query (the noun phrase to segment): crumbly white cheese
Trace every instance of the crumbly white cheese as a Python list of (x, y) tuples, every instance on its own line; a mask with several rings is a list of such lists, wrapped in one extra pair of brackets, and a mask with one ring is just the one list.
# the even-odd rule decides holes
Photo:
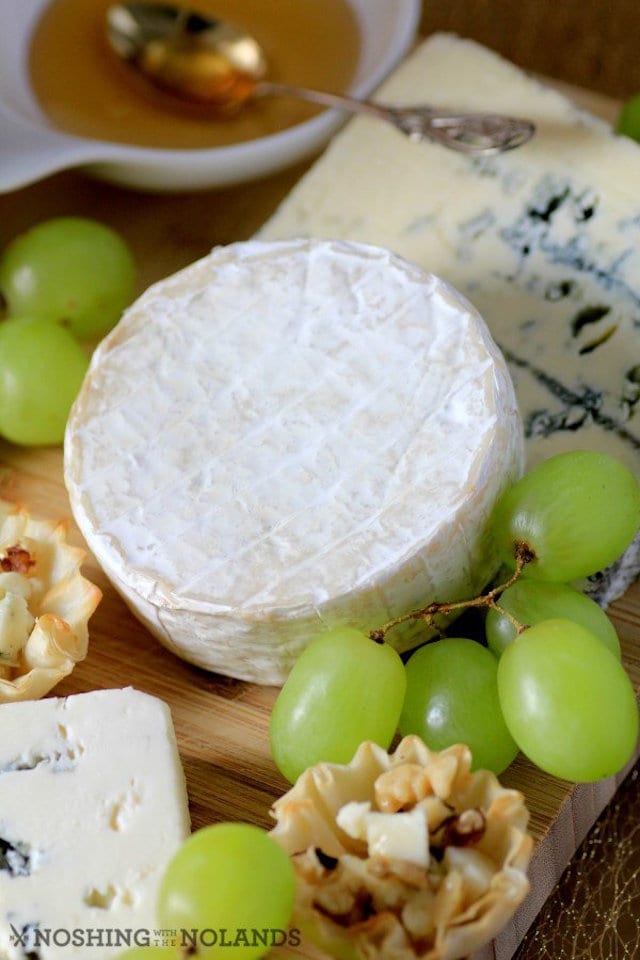
[[(261, 231), (262, 239), (307, 236), (342, 238), (382, 245), (444, 277), (467, 296), (481, 312), (509, 364), (524, 422), (529, 466), (569, 447), (609, 451), (638, 472), (640, 468), (640, 378), (638, 317), (640, 305), (640, 149), (631, 140), (613, 135), (608, 125), (578, 109), (565, 98), (477, 44), (448, 35), (435, 35), (418, 48), (380, 89), (378, 99), (397, 104), (429, 103), (464, 110), (487, 110), (531, 118), (537, 126), (536, 136), (526, 146), (498, 157), (473, 159), (432, 144), (411, 142), (386, 124), (364, 117), (352, 120)], [(600, 596), (605, 601), (620, 593), (640, 569), (640, 552), (635, 546), (621, 575), (603, 584)]]
[[(100, 563), (135, 611), (168, 647), (199, 666), (264, 683), (281, 682), (306, 643), (320, 630), (337, 622), (369, 629), (432, 599), (474, 594), (494, 572), (495, 557), (487, 542), (487, 519), (498, 494), (521, 470), (521, 427), (507, 368), (476, 311), (445, 283), (383, 250), (363, 245), (301, 241), (267, 244), (253, 241), (224, 248), (147, 291), (98, 349), (69, 422), (65, 447), (66, 482), (76, 520)], [(396, 631), (393, 641), (408, 646), (417, 641)]]
[(161, 700), (130, 689), (105, 690), (63, 698), (0, 705), (0, 959), (22, 960), (26, 957), (54, 960), (92, 957), (96, 960), (121, 953), (130, 937), (131, 946), (153, 937), (159, 925), (155, 913), (158, 885), (168, 861), (190, 832), (185, 786), (169, 710)]
[(366, 841), (368, 855), (401, 860), (418, 865), (426, 869), (429, 863), (429, 839), (427, 822), (424, 811), (419, 805), (407, 812), (385, 813), (372, 810), (369, 802), (354, 801), (344, 805), (338, 812), (336, 818), (337, 825), (353, 839)]
[(25, 646), (34, 626), (35, 620), (28, 607), (27, 599), (29, 595), (29, 581), (15, 573), (0, 574), (0, 669), (6, 666), (11, 667), (17, 663), (19, 654)]

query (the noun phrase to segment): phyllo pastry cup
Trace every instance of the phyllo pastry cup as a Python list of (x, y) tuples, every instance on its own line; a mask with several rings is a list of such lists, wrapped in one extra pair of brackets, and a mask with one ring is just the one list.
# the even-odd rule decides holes
[(101, 598), (101, 591), (81, 574), (80, 569), (86, 552), (66, 543), (66, 524), (33, 519), (24, 508), (0, 500), (0, 703), (39, 698), (46, 694), (86, 656), (88, 643), (88, 621)]
[(372, 742), (362, 743), (350, 765), (320, 764), (304, 772), (290, 791), (276, 802), (271, 813), (278, 822), (271, 834), (292, 857), (297, 879), (296, 907), (293, 921), (303, 933), (328, 953), (343, 960), (382, 958), (392, 960), (454, 960), (468, 956), (490, 940), (504, 927), (528, 892), (527, 870), (534, 842), (527, 832), (528, 813), (521, 792), (503, 788), (491, 771), (470, 772), (471, 754), (467, 746), (455, 745), (441, 752), (431, 752), (417, 736), (407, 736), (390, 755)]

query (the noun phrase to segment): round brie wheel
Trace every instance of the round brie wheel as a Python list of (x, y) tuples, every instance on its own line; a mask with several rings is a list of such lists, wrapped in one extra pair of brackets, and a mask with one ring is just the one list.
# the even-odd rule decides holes
[[(93, 553), (136, 615), (173, 652), (202, 668), (266, 684), (281, 683), (305, 645), (322, 630), (338, 624), (369, 630), (410, 609), (478, 593), (496, 571), (497, 560), (488, 535), (488, 519), (498, 495), (522, 472), (523, 438), (513, 387), (503, 358), (476, 310), (445, 282), (383, 249), (339, 241), (242, 242), (223, 247), (144, 293), (97, 349), (69, 421), (65, 443), (65, 477), (74, 516)], [(400, 651), (430, 637), (423, 623), (389, 631), (388, 638)]]

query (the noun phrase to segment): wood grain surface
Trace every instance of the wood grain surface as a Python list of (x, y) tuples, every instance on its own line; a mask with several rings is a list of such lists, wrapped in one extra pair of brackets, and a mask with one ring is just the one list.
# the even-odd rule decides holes
[(443, 2), (424, 0), (421, 24), (421, 32), (450, 31), (477, 41), (492, 48), (522, 68), (623, 99), (640, 91), (640, 59), (637, 54), (640, 25), (637, 0), (562, 0), (561, 4), (540, 0), (447, 0)]
[[(104, 597), (90, 624), (90, 647), (88, 657), (54, 693), (68, 694), (129, 684), (166, 700), (171, 707), (186, 775), (194, 829), (218, 820), (246, 820), (268, 828), (270, 803), (288, 787), (269, 757), (268, 718), (277, 690), (211, 675), (188, 665), (163, 649), (133, 617), (91, 556), (87, 557), (85, 573), (103, 589)], [(88, 215), (102, 220), (122, 232), (132, 246), (139, 265), (139, 290), (205, 254), (214, 245), (249, 238), (268, 216), (304, 171), (300, 166), (270, 179), (230, 189), (183, 196), (155, 196), (130, 192), (71, 173), (60, 174), (31, 187), (0, 198), (0, 246), (33, 223), (58, 214)], [(532, 870), (533, 892), (518, 919), (486, 956), (509, 958), (581, 840), (613, 792), (613, 782), (578, 788), (548, 777), (519, 757), (501, 779), (525, 792), (531, 811), (531, 828), (538, 845)], [(23, 449), (0, 441), (0, 497), (25, 503), (36, 516), (68, 519), (70, 541), (83, 543), (73, 523), (62, 475), (62, 452), (58, 449)], [(619, 630), (625, 663), (637, 688), (640, 684), (640, 587), (636, 584), (610, 611)], [(608, 119), (615, 115), (616, 103), (596, 94), (572, 91), (579, 102)], [(310, 948), (301, 952), (304, 957), (317, 956)]]

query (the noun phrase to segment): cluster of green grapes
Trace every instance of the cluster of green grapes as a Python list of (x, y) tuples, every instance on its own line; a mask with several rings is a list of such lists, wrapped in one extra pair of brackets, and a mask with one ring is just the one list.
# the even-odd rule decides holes
[[(271, 749), (280, 771), (292, 782), (308, 767), (321, 761), (348, 763), (364, 739), (388, 748), (396, 732), (418, 734), (435, 750), (463, 741), (471, 747), (475, 766), (501, 772), (521, 749), (540, 768), (570, 780), (594, 780), (616, 772), (631, 756), (638, 736), (638, 712), (633, 687), (620, 662), (620, 646), (612, 624), (597, 604), (568, 583), (607, 566), (628, 546), (640, 526), (640, 486), (627, 467), (607, 455), (581, 450), (555, 456), (527, 474), (499, 500), (491, 523), (500, 555), (511, 570), (504, 583), (465, 603), (435, 603), (366, 633), (347, 627), (328, 630), (311, 643), (297, 661), (275, 704), (271, 718)], [(177, 931), (177, 944), (132, 948), (120, 960), (173, 960), (186, 955), (183, 930), (196, 939), (196, 955), (209, 958), (231, 953), (250, 960), (266, 953), (270, 944), (248, 942), (254, 932), (286, 931), (293, 911), (296, 878), (289, 857), (266, 832), (248, 824), (221, 823), (196, 832), (177, 853), (164, 875), (158, 903), (158, 921), (163, 929)], [(485, 643), (465, 637), (448, 637), (424, 644), (405, 663), (383, 635), (402, 621), (416, 616), (432, 622), (434, 615), (466, 606), (486, 607)]]
[(61, 217), (42, 222), (13, 240), (0, 256), (0, 292), (6, 307), (6, 319), (0, 320), (0, 435), (17, 444), (30, 445), (58, 444), (62, 441), (69, 410), (78, 392), (88, 366), (88, 354), (79, 341), (95, 341), (111, 328), (133, 296), (135, 273), (133, 257), (123, 239), (113, 230), (95, 221), (78, 217)]
[[(329, 630), (313, 641), (298, 659), (273, 708), (270, 731), (273, 758), (284, 776), (293, 782), (305, 768), (321, 761), (348, 763), (361, 742), (368, 739), (388, 748), (396, 732), (419, 735), (430, 748), (438, 750), (460, 741), (470, 746), (476, 767), (500, 773), (521, 750), (536, 766), (558, 777), (574, 781), (593, 781), (616, 773), (632, 755), (638, 735), (638, 711), (634, 689), (621, 663), (619, 642), (612, 624), (597, 604), (569, 583), (591, 575), (613, 562), (629, 544), (640, 527), (640, 486), (632, 473), (616, 459), (593, 451), (575, 451), (552, 457), (527, 474), (500, 498), (490, 524), (503, 561), (513, 571), (503, 585), (465, 603), (433, 604), (372, 631), (370, 635), (348, 627)], [(424, 644), (405, 663), (384, 637), (387, 631), (410, 616), (433, 621), (433, 613), (466, 606), (486, 606), (485, 643), (466, 637), (448, 637)]]
[[(345, 626), (324, 632), (306, 648), (294, 667), (275, 704), (271, 720), (271, 751), (281, 772), (292, 782), (308, 767), (320, 761), (348, 763), (363, 740), (373, 740), (387, 749), (397, 731), (419, 734), (433, 750), (461, 741), (471, 746), (475, 767), (503, 771), (520, 748), (539, 767), (570, 780), (593, 780), (614, 773), (630, 758), (638, 735), (638, 712), (633, 688), (621, 664), (619, 643), (613, 625), (595, 602), (565, 581), (586, 577), (612, 562), (632, 540), (640, 525), (640, 486), (630, 471), (613, 458), (586, 450), (555, 456), (526, 475), (500, 499), (491, 526), (503, 561), (512, 568), (504, 583), (465, 603), (436, 603), (366, 633)], [(196, 955), (213, 958), (230, 953), (251, 960), (268, 952), (269, 943), (251, 942), (254, 932), (287, 931), (293, 909), (296, 881), (291, 861), (271, 836), (251, 824), (221, 823), (196, 831), (172, 859), (161, 884), (157, 918), (161, 928), (178, 933), (175, 945), (132, 948), (120, 960), (175, 960), (184, 955), (183, 931), (197, 940)], [(433, 622), (434, 614), (465, 606), (486, 607), (485, 644), (466, 637), (447, 637), (423, 645), (405, 663), (383, 635), (400, 622), (414, 616)]]

